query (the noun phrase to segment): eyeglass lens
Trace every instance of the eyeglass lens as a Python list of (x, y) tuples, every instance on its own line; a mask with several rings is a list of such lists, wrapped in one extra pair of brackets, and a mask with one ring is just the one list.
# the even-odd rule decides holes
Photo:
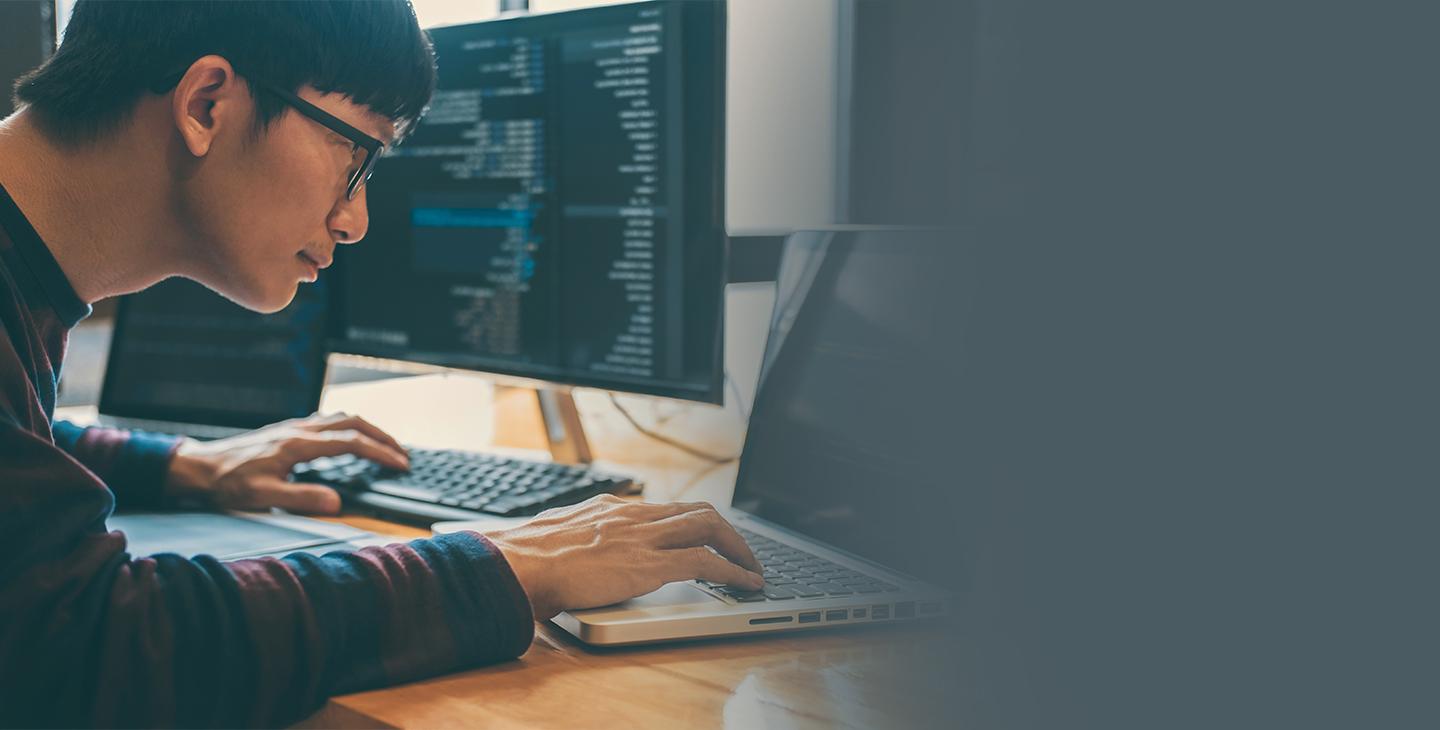
[(362, 146), (356, 145), (352, 152), (352, 159), (347, 172), (347, 198), (353, 198), (365, 181), (364, 177), (368, 177), (368, 159), (370, 155), (369, 150)]

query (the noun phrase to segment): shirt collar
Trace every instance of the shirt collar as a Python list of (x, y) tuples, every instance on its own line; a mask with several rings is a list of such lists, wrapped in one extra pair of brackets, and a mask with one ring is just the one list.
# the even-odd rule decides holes
[(91, 306), (79, 298), (66, 275), (44, 242), (4, 187), (0, 185), (0, 226), (5, 229), (12, 241), (14, 248), (44, 292), (55, 314), (67, 328), (73, 327), (91, 313)]

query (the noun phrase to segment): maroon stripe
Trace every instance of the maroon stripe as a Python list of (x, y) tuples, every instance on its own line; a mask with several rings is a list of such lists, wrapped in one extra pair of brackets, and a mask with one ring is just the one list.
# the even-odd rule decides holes
[[(257, 661), (254, 694), (256, 699), (250, 719), (258, 724), (273, 716), (277, 708), (272, 704), (284, 696), (294, 696), (299, 685), (304, 685), (304, 697), (313, 696), (320, 669), (325, 660), (325, 650), (303, 586), (287, 564), (274, 557), (231, 562), (226, 565), (240, 584), (244, 610)], [(277, 627), (288, 627), (290, 631), (277, 631)]]
[(443, 603), (434, 574), (420, 556), (407, 545), (397, 544), (384, 547), (369, 548), (359, 551), (360, 564), (377, 584), (385, 587), (376, 614), (381, 623), (379, 641), (385, 675), (391, 678), (429, 676), (454, 666), (456, 661), (453, 642), (443, 610)]

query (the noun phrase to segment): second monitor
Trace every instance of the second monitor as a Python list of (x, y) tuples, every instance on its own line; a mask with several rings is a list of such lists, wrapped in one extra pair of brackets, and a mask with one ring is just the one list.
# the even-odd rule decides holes
[(364, 245), (342, 251), (342, 351), (465, 368), (546, 381), (720, 403), (722, 396), (722, 322), (725, 262), (723, 194), (724, 3), (646, 2), (432, 29), (440, 81), (430, 110), (409, 139), (382, 158), (367, 189), (371, 225)]

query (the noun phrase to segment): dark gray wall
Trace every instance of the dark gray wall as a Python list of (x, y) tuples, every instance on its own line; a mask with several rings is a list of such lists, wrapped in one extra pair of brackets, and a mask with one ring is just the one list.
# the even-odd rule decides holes
[(973, 170), (970, 149), (974, 124), (970, 103), (977, 78), (976, 15), (975, 0), (854, 0), (848, 57), (839, 62), (848, 68), (848, 80), (841, 78), (850, 96), (847, 140), (848, 199), (841, 202), (840, 217), (851, 224), (915, 224), (951, 221), (969, 212), (964, 187)]
[(54, 49), (53, 3), (49, 0), (4, 0), (0, 5), (0, 117), (9, 115), (13, 110), (11, 91), (15, 78), (43, 62)]

